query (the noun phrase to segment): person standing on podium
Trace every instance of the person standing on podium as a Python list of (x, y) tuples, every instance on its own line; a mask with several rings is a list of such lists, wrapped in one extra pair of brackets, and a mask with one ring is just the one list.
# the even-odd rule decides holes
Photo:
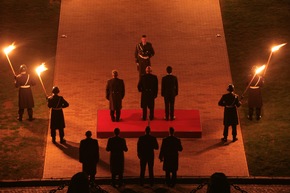
[(138, 84), (138, 91), (141, 92), (141, 107), (143, 111), (142, 118), (145, 121), (147, 118), (147, 109), (148, 107), (150, 111), (149, 118), (151, 120), (155, 119), (154, 118), (154, 114), (155, 98), (157, 98), (158, 90), (158, 80), (157, 76), (152, 74), (152, 68), (149, 66), (147, 66), (146, 69), (146, 74), (141, 77)]
[(118, 78), (118, 72), (117, 70), (113, 70), (112, 73), (113, 78), (109, 80), (108, 80), (106, 88), (106, 99), (109, 100), (110, 115), (111, 117), (112, 122), (118, 122), (120, 121), (120, 117), (122, 105), (122, 99), (124, 98), (125, 94), (125, 87), (124, 82), (123, 80)]
[(162, 78), (161, 96), (165, 97), (164, 98), (165, 108), (165, 120), (169, 121), (169, 116), (170, 118), (170, 120), (175, 120), (174, 112), (174, 108), (175, 98), (178, 94), (178, 84), (177, 77), (173, 75), (172, 74), (172, 67), (170, 66), (166, 67), (167, 75)]

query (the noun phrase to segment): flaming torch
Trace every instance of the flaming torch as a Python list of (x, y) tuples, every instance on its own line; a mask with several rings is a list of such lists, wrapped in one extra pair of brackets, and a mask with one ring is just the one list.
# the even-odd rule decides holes
[(44, 92), (46, 96), (48, 96), (42, 80), (41, 75), (42, 72), (47, 70), (47, 69), (44, 64), (46, 63), (42, 63), (41, 65), (36, 68), (36, 73), (37, 73), (42, 86)]
[(242, 99), (243, 98), (245, 93), (246, 93), (254, 79), (255, 79), (256, 75), (262, 72), (266, 67), (266, 65), (262, 65), (261, 67), (257, 68), (254, 75), (249, 83), (244, 91), (242, 95)]
[(278, 51), (281, 47), (285, 46), (287, 43), (283, 43), (283, 44), (278, 45), (271, 48), (271, 52), (267, 61), (263, 76), (265, 76), (266, 72), (270, 62), (272, 56), (274, 52)]
[(13, 67), (8, 55), (11, 51), (15, 49), (14, 43), (9, 46), (3, 49), (4, 52), (8, 61), (12, 71), (15, 77), (16, 75), (16, 74)]

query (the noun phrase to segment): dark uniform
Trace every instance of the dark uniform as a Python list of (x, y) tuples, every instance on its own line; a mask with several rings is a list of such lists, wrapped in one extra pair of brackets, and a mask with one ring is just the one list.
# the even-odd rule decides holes
[[(61, 143), (65, 143), (64, 137), (64, 133), (65, 123), (63, 111), (62, 109), (68, 107), (69, 105), (69, 104), (62, 96), (58, 96), (58, 93), (59, 91), (57, 87), (55, 87), (53, 89), (54, 94), (48, 98), (48, 107), (51, 108), (51, 119), (50, 123), (51, 135), (53, 143), (55, 143), (56, 133), (57, 128), (59, 131), (60, 141)], [(54, 89), (57, 88), (58, 91), (55, 92)]]
[(99, 160), (99, 147), (98, 140), (94, 139), (91, 138), (91, 133), (89, 130), (86, 134), (87, 138), (83, 140), (81, 140), (79, 150), (79, 160), (82, 164), (82, 171), (86, 173), (86, 174), (90, 176), (90, 181), (93, 182), (95, 178), (96, 172), (96, 167)]
[(125, 139), (118, 136), (119, 134), (114, 133), (117, 135), (114, 137), (109, 138), (106, 149), (106, 151), (110, 151), (110, 169), (112, 176), (112, 183), (115, 187), (116, 182), (115, 182), (117, 174), (119, 177), (119, 185), (122, 185), (124, 168), (124, 151), (127, 152), (128, 150)]
[(19, 115), (18, 120), (21, 121), (24, 113), (24, 109), (27, 109), (29, 120), (32, 121), (33, 119), (33, 113), (34, 101), (32, 92), (31, 87), (35, 85), (35, 81), (34, 80), (26, 71), (26, 67), (25, 65), (21, 65), (20, 69), (21, 73), (15, 77), (15, 84), (16, 88), (19, 88), (19, 104), (18, 102), (19, 108), (18, 113)]
[(151, 66), (150, 58), (153, 56), (154, 56), (155, 53), (151, 43), (147, 42), (143, 45), (141, 41), (140, 43), (136, 45), (135, 54), (136, 63), (140, 66), (138, 66), (139, 74), (140, 77), (146, 73), (145, 71), (147, 66)]
[(146, 134), (143, 136), (139, 137), (137, 144), (137, 153), (138, 157), (140, 160), (140, 184), (143, 185), (144, 181), (146, 166), (148, 163), (149, 176), (150, 180), (150, 184), (153, 185), (154, 181), (154, 174), (153, 170), (154, 164), (154, 149), (157, 150), (158, 150), (158, 143), (156, 137), (150, 135), (150, 127), (148, 130), (146, 127)]
[[(117, 123), (120, 119), (120, 115), (122, 106), (122, 99), (124, 98), (125, 94), (125, 88), (124, 81), (121, 79), (117, 78), (113, 78), (109, 80), (108, 80), (106, 88), (106, 95), (107, 101), (108, 99), (110, 103), (109, 104), (111, 120), (114, 121), (112, 122), (117, 121)], [(115, 111), (116, 113), (116, 118), (115, 115)]]
[[(174, 136), (173, 137), (173, 132), (171, 135), (163, 139), (160, 151), (159, 158), (162, 162), (163, 160), (163, 170), (165, 171), (166, 175), (166, 182), (168, 186), (174, 186), (176, 182), (178, 166), (178, 152), (183, 150), (180, 139)], [(172, 173), (172, 179), (170, 179), (170, 173)]]
[(153, 75), (149, 73), (143, 75), (139, 81), (138, 86), (138, 91), (142, 93), (141, 96), (141, 107), (143, 110), (143, 117), (142, 115), (143, 120), (146, 120), (147, 116), (147, 108), (151, 109), (150, 110), (150, 117), (149, 115), (150, 120), (153, 120), (154, 116), (154, 114), (155, 98), (157, 97), (158, 91), (158, 80), (156, 75)]
[(165, 119), (168, 120), (169, 120), (169, 114), (171, 120), (174, 120), (174, 108), (175, 98), (178, 94), (178, 84), (177, 77), (173, 75), (169, 74), (162, 78), (162, 83), (161, 94), (164, 98), (165, 108)]
[(224, 141), (227, 141), (228, 131), (228, 127), (232, 125), (232, 129), (233, 141), (235, 141), (237, 140), (236, 135), (237, 137), (237, 132), (236, 127), (239, 123), (237, 111), (237, 106), (238, 108), (241, 104), (240, 102), (237, 94), (233, 93), (234, 89), (233, 85), (229, 85), (228, 92), (229, 90), (229, 93), (223, 95), (218, 103), (219, 106), (223, 106), (224, 108), (224, 121), (223, 119), (224, 129), (223, 136), (225, 136), (221, 139)]
[(261, 109), (263, 105), (262, 98), (261, 87), (262, 87), (264, 83), (264, 79), (260, 76), (256, 76), (250, 85), (249, 89), (248, 102), (249, 113), (248, 116), (249, 119), (252, 120), (253, 114), (255, 109), (256, 115), (256, 119), (259, 120), (260, 120), (261, 116)]

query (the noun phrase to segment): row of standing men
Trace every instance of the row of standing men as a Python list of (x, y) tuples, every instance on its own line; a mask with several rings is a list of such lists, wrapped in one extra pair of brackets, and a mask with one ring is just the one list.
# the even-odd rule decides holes
[[(140, 93), (141, 91), (141, 100), (142, 116), (142, 120), (147, 120), (147, 108), (150, 110), (149, 119), (152, 120), (154, 119), (154, 115), (155, 99), (158, 93), (158, 80), (157, 76), (152, 74), (152, 70), (151, 66), (146, 66), (146, 73), (140, 77), (137, 88)], [(125, 95), (125, 85), (123, 80), (118, 78), (118, 74), (117, 70), (113, 70), (112, 73), (113, 79), (108, 80), (106, 88), (106, 97), (109, 102), (110, 114), (112, 122), (119, 122), (121, 113), (122, 105), (122, 101)], [(168, 121), (169, 120), (175, 120), (174, 112), (174, 108), (175, 98), (178, 94), (178, 81), (176, 76), (172, 75), (172, 66), (166, 67), (167, 75), (162, 77), (161, 90), (161, 94), (164, 98), (165, 110), (165, 115), (164, 119)]]
[[(178, 166), (178, 152), (183, 150), (180, 139), (174, 136), (174, 128), (170, 127), (169, 130), (169, 136), (163, 139), (162, 142), (160, 151), (159, 156), (160, 161), (163, 162), (163, 170), (165, 171), (166, 181), (166, 185), (173, 187), (176, 183), (177, 174)], [(154, 150), (158, 150), (159, 146), (156, 138), (150, 134), (150, 127), (148, 126), (145, 130), (145, 135), (139, 137), (137, 144), (137, 155), (140, 161), (140, 185), (143, 186), (144, 184), (144, 180), (146, 167), (148, 164), (149, 176), (149, 182), (152, 187), (154, 184), (154, 174), (153, 170), (154, 164)], [(110, 152), (110, 169), (112, 176), (112, 184), (115, 188), (116, 184), (122, 186), (123, 182), (124, 164), (124, 152), (127, 152), (128, 150), (125, 139), (119, 136), (120, 132), (120, 128), (115, 128), (114, 132), (115, 136), (108, 139), (106, 150)], [(82, 170), (90, 177), (90, 181), (94, 182), (95, 179), (97, 163), (99, 162), (99, 149), (98, 140), (91, 138), (92, 134), (91, 131), (86, 131), (86, 138), (80, 142), (79, 153), (79, 160), (82, 164)], [(116, 181), (116, 176), (118, 176), (118, 184)]]

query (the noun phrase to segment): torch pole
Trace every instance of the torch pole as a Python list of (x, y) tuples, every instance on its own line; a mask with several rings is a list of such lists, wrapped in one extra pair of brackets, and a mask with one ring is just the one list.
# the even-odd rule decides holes
[(41, 83), (43, 90), (47, 98), (47, 96), (48, 96), (45, 88), (41, 77), (42, 76), (38, 75), (39, 77), (39, 79)]
[(251, 84), (256, 76), (257, 73), (255, 73), (253, 77), (247, 86), (242, 95), (242, 99), (249, 88)]
[(16, 74), (13, 67), (8, 55), (9, 54), (5, 54), (10, 66), (12, 71), (14, 75), (15, 77), (16, 75)]
[(265, 76), (266, 72), (270, 62), (271, 58), (273, 54), (272, 50), (271, 52), (268, 59), (264, 70), (263, 77)]

